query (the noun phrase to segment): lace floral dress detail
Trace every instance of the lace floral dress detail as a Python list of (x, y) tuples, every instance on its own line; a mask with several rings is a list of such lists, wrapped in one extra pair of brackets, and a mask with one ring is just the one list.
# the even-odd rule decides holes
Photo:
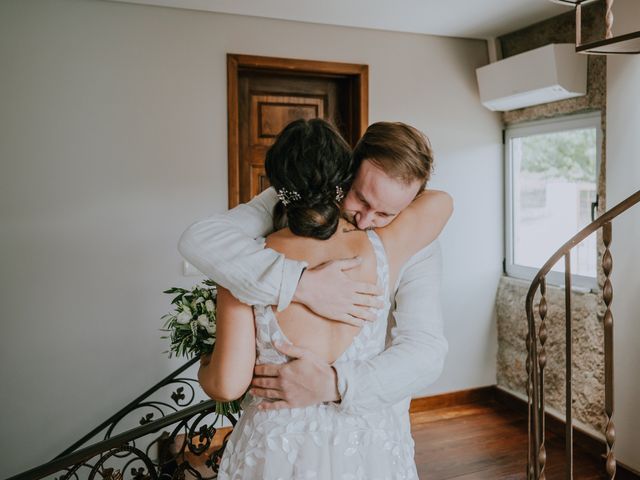
[[(351, 413), (342, 412), (337, 404), (329, 403), (300, 408), (261, 411), (256, 408), (264, 400), (248, 394), (243, 402), (243, 413), (228, 441), (220, 466), (218, 478), (222, 480), (312, 480), (376, 480), (418, 479), (414, 459), (414, 441), (393, 408), (376, 411)], [(277, 364), (285, 362), (289, 359), (274, 348), (274, 343), (291, 343), (281, 330), (271, 307), (258, 306), (254, 308), (256, 326), (257, 364)], [(349, 346), (334, 364), (372, 358), (384, 350), (389, 304), (388, 300), (376, 320), (365, 324)], [(367, 231), (376, 255), (378, 283), (384, 287), (385, 299), (389, 299), (389, 271), (387, 258), (383, 245), (375, 232)]]

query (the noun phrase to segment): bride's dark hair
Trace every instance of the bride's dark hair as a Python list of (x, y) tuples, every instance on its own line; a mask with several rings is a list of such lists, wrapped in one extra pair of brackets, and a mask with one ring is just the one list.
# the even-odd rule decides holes
[(288, 226), (294, 234), (323, 240), (333, 236), (339, 223), (341, 198), (338, 192), (346, 193), (351, 184), (353, 175), (351, 149), (334, 126), (321, 119), (301, 120), (290, 123), (284, 128), (266, 154), (265, 166), (267, 177), (281, 199), (274, 208), (274, 226), (276, 230)]

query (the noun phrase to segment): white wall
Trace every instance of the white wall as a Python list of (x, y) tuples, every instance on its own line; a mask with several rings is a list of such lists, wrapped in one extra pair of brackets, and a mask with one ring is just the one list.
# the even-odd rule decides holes
[(0, 228), (2, 335), (0, 342), (2, 433), (0, 477), (43, 463), (132, 398), (182, 363), (165, 358), (159, 318), (168, 311), (168, 299), (161, 290), (173, 285), (190, 286), (196, 279), (182, 277), (176, 243), (183, 229), (193, 221), (226, 208), (227, 190), (226, 115), (226, 52), (363, 63), (370, 65), (370, 121), (401, 119), (425, 131), (431, 138), (438, 156), (433, 186), (448, 190), (456, 198), (456, 213), (443, 236), (445, 258), (444, 307), (451, 350), (444, 374), (428, 393), (450, 391), (495, 383), (496, 339), (493, 308), (502, 255), (502, 178), (499, 118), (480, 106), (473, 70), (487, 61), (484, 42), (279, 21), (91, 0), (28, 1), (8, 0), (0, 2), (0, 132)]
[[(612, 241), (613, 267), (612, 277), (614, 297), (612, 308), (614, 319), (614, 376), (615, 380), (614, 417), (617, 439), (615, 447), (619, 459), (624, 463), (640, 471), (640, 416), (637, 409), (640, 404), (640, 378), (637, 370), (640, 365), (640, 204), (614, 221)], [(607, 64), (607, 207), (610, 208), (640, 189), (640, 88), (640, 55), (627, 56), (608, 56)], [(640, 3), (636, 0), (618, 0), (615, 4), (614, 15), (614, 34), (620, 34), (640, 29)]]

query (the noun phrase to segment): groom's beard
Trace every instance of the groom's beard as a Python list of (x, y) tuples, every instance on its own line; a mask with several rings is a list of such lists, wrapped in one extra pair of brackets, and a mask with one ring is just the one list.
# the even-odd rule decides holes
[(357, 225), (355, 221), (355, 213), (350, 211), (343, 210), (342, 213), (342, 217), (353, 226), (357, 229)]
[[(343, 210), (342, 213), (342, 217), (347, 221), (356, 229), (358, 229), (356, 220), (355, 219), (356, 212)], [(368, 227), (363, 230), (372, 230), (376, 227), (371, 226), (373, 227)]]

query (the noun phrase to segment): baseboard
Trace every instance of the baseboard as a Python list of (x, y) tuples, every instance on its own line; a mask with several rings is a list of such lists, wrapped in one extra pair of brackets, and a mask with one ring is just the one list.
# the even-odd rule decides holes
[(415, 413), (427, 411), (435, 409), (464, 405), (472, 403), (480, 403), (493, 401), (495, 397), (495, 386), (486, 386), (477, 388), (424, 397), (416, 398), (412, 399), (410, 406), (410, 413)]
[[(481, 403), (494, 402), (516, 411), (526, 414), (528, 408), (527, 401), (495, 385), (413, 399), (411, 403), (410, 412), (415, 413), (442, 408), (466, 405), (473, 403)], [(574, 426), (573, 430), (574, 444), (595, 458), (603, 459), (606, 446), (604, 439), (596, 437), (591, 433)], [(545, 424), (547, 429), (560, 437), (564, 439), (565, 433), (565, 421), (545, 412)], [(640, 480), (640, 473), (617, 461), (616, 480)]]

